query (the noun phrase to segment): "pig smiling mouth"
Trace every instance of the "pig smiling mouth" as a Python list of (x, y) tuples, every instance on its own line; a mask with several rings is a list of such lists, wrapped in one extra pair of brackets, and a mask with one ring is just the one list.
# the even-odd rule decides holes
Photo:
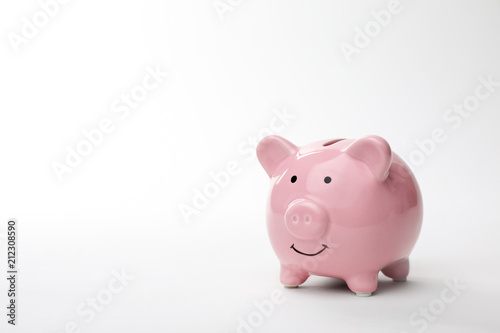
[(321, 253), (326, 249), (329, 247), (325, 244), (322, 244), (323, 248), (319, 251), (315, 253), (311, 254), (305, 253), (298, 250), (294, 247), (294, 243), (290, 248), (291, 248), (296, 252), (302, 255), (309, 256), (315, 256)]

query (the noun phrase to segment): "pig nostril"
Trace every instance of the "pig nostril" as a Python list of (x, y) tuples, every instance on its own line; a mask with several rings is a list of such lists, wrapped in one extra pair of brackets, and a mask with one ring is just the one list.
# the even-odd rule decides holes
[(328, 217), (327, 213), (321, 205), (307, 199), (297, 199), (290, 203), (285, 212), (283, 221), (284, 226), (287, 230), (289, 235), (295, 239), (306, 240), (319, 240), (321, 236), (325, 233), (327, 227)]

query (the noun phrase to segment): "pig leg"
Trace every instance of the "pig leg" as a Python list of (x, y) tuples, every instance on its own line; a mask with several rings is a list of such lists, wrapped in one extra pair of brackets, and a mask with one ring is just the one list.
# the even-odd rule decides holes
[(356, 293), (357, 296), (371, 296), (373, 292), (377, 290), (378, 284), (378, 272), (367, 272), (346, 278), (345, 280), (350, 290)]
[(285, 265), (281, 264), (280, 279), (282, 284), (286, 287), (293, 288), (305, 282), (309, 276), (309, 274), (297, 265)]
[(408, 258), (403, 258), (392, 263), (382, 269), (382, 273), (388, 277), (393, 279), (393, 280), (398, 282), (402, 282), (406, 281), (406, 279), (409, 273), (409, 262)]

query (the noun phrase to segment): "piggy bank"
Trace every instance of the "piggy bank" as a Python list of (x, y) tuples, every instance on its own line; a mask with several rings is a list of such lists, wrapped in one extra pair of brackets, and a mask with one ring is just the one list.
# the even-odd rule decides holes
[(263, 138), (257, 146), (258, 159), (270, 178), (270, 188), (267, 203), (267, 230), (274, 251), (280, 262), (280, 281), (287, 287), (295, 287), (305, 282), (310, 275), (333, 277), (345, 280), (349, 289), (359, 296), (370, 296), (377, 289), (379, 272), (396, 281), (405, 281), (409, 272), (409, 256), (419, 236), (423, 214), (421, 194), (415, 178), (410, 169), (398, 155), (394, 154), (386, 140), (377, 136), (368, 136), (358, 139), (340, 139), (316, 142), (302, 147), (296, 146), (282, 137), (272, 135)]

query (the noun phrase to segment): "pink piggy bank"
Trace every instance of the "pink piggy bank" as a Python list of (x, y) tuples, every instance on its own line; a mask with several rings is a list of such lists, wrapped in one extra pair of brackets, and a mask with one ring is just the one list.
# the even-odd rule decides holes
[(379, 272), (396, 281), (405, 281), (409, 271), (409, 255), (416, 242), (420, 232), (423, 214), (421, 194), (417, 183), (410, 169), (401, 158), (392, 152), (390, 146), (382, 137), (368, 136), (356, 140), (344, 139), (321, 141), (300, 148), (280, 136), (266, 136), (257, 147), (258, 159), (270, 178), (271, 183), (267, 206), (267, 227), (272, 246), (281, 264), (280, 277), (282, 283), (288, 287), (295, 287), (305, 282), (310, 275), (328, 276), (344, 279), (350, 289), (359, 296), (370, 296), (377, 289)]

